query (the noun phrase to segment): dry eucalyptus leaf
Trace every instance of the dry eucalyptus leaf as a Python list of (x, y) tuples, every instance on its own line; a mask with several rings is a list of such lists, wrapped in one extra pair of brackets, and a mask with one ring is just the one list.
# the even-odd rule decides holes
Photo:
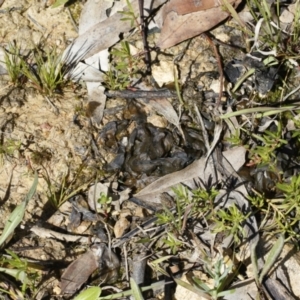
[[(207, 3), (207, 5), (199, 6), (199, 8), (212, 6), (210, 9), (195, 11), (196, 7), (186, 8), (182, 7), (186, 5), (186, 1), (181, 1), (185, 5), (179, 5), (180, 1), (176, 0), (174, 8), (172, 5), (172, 0), (169, 4), (164, 6), (163, 19), (163, 25), (157, 46), (163, 49), (173, 46), (185, 40), (200, 34), (212, 28), (222, 21), (226, 19), (229, 15), (220, 4), (216, 7), (215, 1), (194, 1), (194, 3)], [(235, 0), (228, 0), (229, 3), (234, 4), (235, 8), (242, 0), (233, 1)], [(193, 10), (195, 12), (186, 13)], [(183, 11), (185, 15), (180, 15)]]
[(100, 1), (88, 0), (85, 4), (82, 10), (79, 21), (78, 31), (79, 35), (83, 34), (85, 32), (95, 25), (96, 24), (106, 19), (107, 19), (107, 10), (111, 8), (113, 5), (113, 1), (109, 1), (103, 0)]
[[(91, 0), (84, 4), (88, 7), (83, 10), (82, 17), (80, 18), (79, 29), (80, 36), (64, 51), (69, 54), (70, 60), (75, 57), (80, 57), (83, 59), (90, 57), (100, 51), (108, 48), (118, 42), (122, 33), (129, 31), (132, 27), (131, 22), (122, 20), (124, 15), (112, 9), (114, 13), (108, 17), (106, 15), (107, 1), (104, 0), (98, 1)], [(165, 2), (165, 0), (144, 0), (144, 10), (145, 16), (148, 16), (151, 11)], [(131, 4), (135, 13), (139, 15), (139, 5), (138, 0), (132, 0)], [(127, 4), (124, 0), (123, 10), (128, 10)], [(91, 9), (96, 12), (91, 15), (89, 13)], [(103, 11), (102, 7), (106, 7)]]
[[(121, 20), (125, 17), (118, 11), (128, 10), (128, 4), (124, 1), (120, 1), (113, 5), (112, 1), (102, 0), (97, 1), (89, 0), (85, 3), (79, 22), (79, 37), (65, 50), (64, 57), (67, 64), (77, 64), (71, 73), (76, 80), (80, 79), (87, 82), (87, 87), (89, 100), (88, 107), (89, 115), (95, 124), (99, 124), (101, 122), (106, 101), (103, 88), (99, 87), (99, 83), (104, 80), (102, 71), (109, 71), (108, 53), (107, 49), (119, 41), (121, 34), (130, 30), (132, 26), (130, 21)], [(144, 3), (145, 17), (153, 9), (165, 2), (165, 0), (146, 0)], [(132, 0), (131, 4), (136, 14), (139, 14), (139, 4), (137, 0)], [(110, 16), (108, 16), (108, 9), (111, 9)]]
[[(162, 177), (152, 183), (135, 195), (133, 196), (140, 199), (152, 201), (152, 200), (157, 194), (169, 191), (171, 187), (176, 185), (182, 183), (189, 185), (194, 182), (194, 178), (204, 178), (204, 173), (206, 177), (207, 177), (214, 172), (208, 163), (206, 167), (206, 158), (204, 157), (195, 161), (190, 165), (184, 169)], [(222, 153), (234, 170), (238, 170), (244, 165), (245, 161), (245, 157), (246, 149), (242, 147), (236, 147), (226, 151)]]
[(159, 114), (165, 117), (167, 121), (175, 126), (180, 130), (180, 123), (179, 118), (174, 108), (170, 102), (167, 98), (161, 98), (157, 99), (143, 99), (140, 103), (145, 104), (156, 111)]
[(89, 250), (69, 265), (67, 269), (64, 272), (61, 278), (61, 294), (73, 294), (87, 281), (89, 277), (98, 267), (98, 263), (97, 258), (92, 250)]
[(105, 243), (97, 243), (92, 246), (91, 249), (82, 255), (68, 266), (61, 278), (61, 294), (74, 294), (88, 279), (94, 271), (99, 270), (99, 274), (104, 276), (103, 280), (109, 280), (109, 277), (115, 276), (115, 271), (119, 268), (120, 264), (119, 260), (116, 254), (110, 250), (108, 248)]
[[(210, 9), (214, 7), (218, 7), (221, 6), (222, 1), (216, 0), (200, 0), (202, 1), (197, 0), (193, 1), (181, 0), (170, 0), (165, 6), (164, 10), (165, 14), (170, 13), (168, 12), (174, 11), (179, 15), (183, 15), (188, 14), (194, 12), (206, 10)], [(230, 0), (227, 2), (232, 3), (236, 2), (234, 1), (236, 0)]]
[(86, 82), (87, 86), (88, 94), (89, 98), (88, 99), (87, 115), (92, 119), (95, 124), (100, 124), (100, 123), (102, 119), (106, 102), (106, 97), (104, 93), (105, 88), (98, 83), (94, 82)]

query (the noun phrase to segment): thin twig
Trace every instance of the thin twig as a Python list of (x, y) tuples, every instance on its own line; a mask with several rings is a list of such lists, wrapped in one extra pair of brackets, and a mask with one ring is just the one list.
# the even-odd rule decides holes
[(76, 32), (78, 32), (78, 30), (79, 30), (77, 25), (74, 19), (70, 9), (69, 7), (66, 7), (66, 9), (70, 18), (72, 24)]
[(142, 39), (144, 47), (145, 57), (145, 61), (147, 68), (147, 73), (150, 74), (151, 74), (151, 59), (148, 42), (147, 39), (147, 31), (146, 20), (144, 14), (144, 0), (139, 0), (140, 19), (140, 24)]
[(45, 96), (45, 98), (49, 104), (53, 109), (55, 114), (58, 115), (59, 114), (59, 110), (55, 105), (50, 99), (49, 97)]
[(23, 10), (23, 7), (13, 7), (9, 8), (0, 10), (0, 13), (8, 13), (19, 10)]
[(209, 152), (210, 148), (209, 137), (207, 132), (205, 128), (205, 123), (204, 125), (203, 119), (196, 104), (194, 104), (194, 108), (196, 113), (197, 119), (198, 117), (198, 121), (200, 124), (202, 129), (202, 133), (205, 145), (207, 152)]
[(39, 23), (32, 17), (27, 13), (27, 18), (35, 25), (36, 25), (37, 28), (43, 32), (47, 31), (46, 30), (46, 28)]
[(186, 207), (185, 212), (183, 218), (182, 226), (181, 231), (182, 235), (183, 234), (186, 228), (187, 220), (192, 208), (194, 204), (190, 204)]
[(124, 243), (123, 248), (124, 256), (125, 270), (126, 276), (126, 280), (129, 281), (129, 274), (128, 263), (127, 256), (126, 243)]
[(221, 102), (223, 91), (223, 81), (224, 77), (222, 65), (221, 59), (216, 46), (212, 40), (208, 35), (204, 33), (203, 35), (204, 35), (211, 46), (212, 47), (217, 60), (218, 65), (218, 69), (220, 76), (220, 81), (219, 96), (217, 101), (216, 108), (218, 108)]
[(111, 97), (118, 97), (126, 99), (144, 98), (148, 99), (167, 98), (175, 97), (177, 95), (171, 91), (167, 89), (160, 89), (158, 90), (134, 90), (136, 91), (130, 90), (110, 90), (106, 92), (105, 93), (106, 96)]
[(97, 237), (93, 237), (93, 238), (86, 236), (77, 235), (65, 234), (44, 228), (36, 226), (33, 226), (30, 230), (38, 236), (42, 238), (52, 238), (63, 241), (70, 242), (77, 242), (86, 244), (89, 243), (93, 242), (94, 243), (98, 243), (105, 242)]

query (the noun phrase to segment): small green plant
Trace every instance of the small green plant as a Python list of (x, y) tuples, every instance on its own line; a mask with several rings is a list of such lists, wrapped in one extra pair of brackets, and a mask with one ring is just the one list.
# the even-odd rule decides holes
[(20, 47), (18, 46), (16, 42), (8, 43), (8, 47), (5, 51), (4, 62), (6, 66), (6, 69), (13, 85), (17, 86), (21, 84), (22, 80), (22, 75), (23, 59), (22, 59)]
[(127, 10), (117, 12), (125, 16), (120, 20), (123, 21), (130, 21), (131, 27), (133, 27), (135, 22), (138, 27), (139, 25), (138, 21), (138, 17), (135, 13), (130, 1), (128, 0), (126, 0), (127, 8)]
[(192, 194), (193, 211), (196, 213), (200, 213), (204, 215), (207, 214), (208, 216), (206, 217), (208, 217), (214, 213), (214, 201), (215, 197), (219, 194), (219, 192), (215, 187), (211, 187), (209, 190), (200, 188), (196, 189), (192, 191), (193, 196)]
[[(111, 211), (112, 207), (112, 198), (105, 194), (106, 193), (101, 192), (99, 199), (98, 198), (97, 203), (98, 205), (96, 205), (98, 214), (99, 213), (101, 213), (107, 216)], [(101, 208), (98, 208), (99, 205)]]
[(164, 274), (162, 275), (169, 276), (168, 272), (163, 269), (160, 265), (163, 262), (170, 259), (173, 256), (171, 255), (167, 255), (169, 256), (164, 256), (152, 261), (148, 262), (148, 264), (152, 269), (153, 270), (157, 273)]
[(57, 54), (55, 48), (44, 53), (43, 54), (40, 50), (36, 49), (32, 58), (32, 62), (23, 60), (22, 72), (24, 75), (34, 87), (42, 93), (48, 96), (52, 96), (56, 90), (60, 88), (66, 81), (64, 77), (66, 75), (64, 69), (64, 65), (61, 59), (61, 55)]
[(240, 128), (236, 129), (234, 133), (230, 136), (226, 138), (226, 141), (230, 143), (231, 147), (238, 146), (242, 145), (241, 132)]
[(157, 213), (156, 214), (157, 219), (156, 223), (159, 225), (171, 224), (171, 226), (177, 230), (180, 230), (180, 224), (178, 227), (177, 222), (177, 218), (173, 212), (168, 209), (169, 208), (164, 207), (164, 211)]
[(23, 296), (28, 286), (30, 289), (30, 291), (34, 293), (36, 283), (40, 275), (36, 269), (30, 267), (26, 259), (22, 259), (17, 256), (14, 252), (7, 250), (6, 251), (8, 255), (3, 255), (0, 260), (0, 272), (10, 275), (14, 277), (22, 282), (21, 292), (22, 292)]
[(256, 134), (252, 134), (252, 137), (259, 141), (260, 145), (256, 145), (255, 147), (250, 150), (250, 156), (251, 164), (256, 165), (264, 166), (265, 165), (269, 166), (270, 170), (276, 170), (276, 154), (275, 150), (279, 148), (283, 145), (287, 144), (286, 140), (282, 138), (282, 126), (281, 121), (277, 122), (277, 127), (276, 131), (271, 131), (267, 130), (261, 135)]
[(157, 222), (156, 223), (160, 225), (166, 224), (170, 224), (170, 230), (176, 233), (177, 234), (181, 232), (182, 228), (182, 218), (184, 210), (183, 209), (190, 203), (190, 199), (188, 193), (188, 189), (182, 185), (179, 185), (179, 186), (173, 189), (173, 190), (176, 195), (175, 202), (176, 200), (176, 213), (165, 207), (163, 212), (159, 213), (156, 214), (157, 218)]
[(278, 51), (282, 45), (281, 45), (280, 41), (282, 41), (281, 31), (278, 16), (279, 18), (278, 9), (279, 5), (279, 1), (276, 1), (275, 5), (276, 7), (275, 11), (277, 26), (272, 25), (274, 24), (273, 17), (274, 19), (274, 13), (271, 9), (271, 5), (265, 0), (260, 1), (256, 0), (252, 1), (247, 1), (247, 4), (250, 9), (252, 16), (256, 22), (256, 29), (257, 33), (256, 34), (254, 43), (257, 48), (261, 48), (265, 49), (274, 50), (278, 53)]
[(141, 58), (138, 56), (132, 56), (129, 43), (126, 41), (121, 41), (119, 48), (115, 48), (111, 50), (112, 61), (111, 64), (111, 69), (106, 73), (106, 77), (105, 84), (109, 89), (114, 90), (121, 90), (127, 88), (130, 84), (134, 76), (138, 73), (141, 68)]
[(55, 48), (54, 49), (43, 52), (36, 48), (32, 53), (25, 58), (21, 53), (20, 47), (15, 43), (10, 43), (5, 54), (5, 61), (6, 68), (13, 84), (18, 85), (27, 81), (31, 83), (33, 87), (40, 91), (42, 93), (47, 96), (51, 96), (66, 83), (65, 76), (67, 72), (61, 57), (57, 52)]
[(219, 192), (213, 187), (209, 190), (203, 189), (201, 188), (190, 191), (189, 192), (188, 188), (182, 185), (179, 185), (175, 188), (173, 188), (173, 192), (175, 193), (176, 211), (171, 210), (165, 207), (163, 211), (156, 214), (157, 219), (156, 223), (160, 225), (168, 224), (169, 228), (169, 231), (173, 232), (176, 235), (181, 234), (184, 226), (184, 219), (188, 218), (186, 214), (188, 209), (190, 211), (187, 215), (199, 215), (208, 217), (208, 218), (214, 214), (214, 200)]
[(263, 219), (261, 223), (263, 224), (264, 230), (269, 232), (274, 235), (279, 234), (286, 234), (288, 239), (299, 238), (300, 234), (298, 228), (300, 221), (300, 175), (292, 176), (287, 182), (285, 182), (276, 184), (277, 191), (282, 193), (282, 198), (268, 199), (264, 196), (258, 193), (254, 196), (248, 197), (251, 204), (260, 212)]
[(298, 237), (299, 235), (298, 230), (295, 230), (299, 224), (300, 220), (300, 175), (290, 177), (290, 182), (282, 183), (277, 183), (276, 188), (283, 192), (283, 199), (277, 199), (271, 200), (272, 204), (275, 205), (274, 210), (275, 218), (280, 232), (284, 232), (288, 233), (290, 237)]
[(14, 151), (19, 151), (21, 146), (21, 141), (16, 140), (12, 139), (6, 139), (8, 140), (4, 141), (2, 145), (0, 145), (0, 166), (2, 166), (4, 162), (4, 156), (11, 156), (16, 152)]
[(213, 211), (214, 205), (214, 198), (220, 193), (213, 186), (209, 189), (200, 188), (189, 191), (188, 188), (182, 185), (180, 185), (173, 189), (176, 196), (177, 210), (181, 213), (178, 215), (182, 216), (183, 213), (188, 205), (192, 205), (191, 213), (200, 213), (204, 215), (209, 212)]
[(183, 242), (177, 239), (172, 233), (168, 232), (167, 233), (167, 238), (163, 239), (163, 241), (166, 245), (170, 247), (172, 254), (177, 254), (178, 250), (183, 246)]
[(233, 269), (233, 265), (232, 264), (228, 266), (226, 264), (223, 257), (219, 255), (217, 259), (214, 263), (208, 264), (204, 264), (204, 269), (206, 273), (213, 281), (213, 287), (209, 286), (204, 282), (195, 276), (187, 276), (189, 280), (190, 284), (184, 282), (178, 279), (175, 279), (176, 283), (188, 289), (205, 298), (212, 299), (216, 300), (228, 295), (234, 293), (234, 290), (226, 290), (226, 286), (231, 282), (229, 282), (232, 278), (230, 275)]
[(279, 17), (281, 13), (281, 4), (279, 0), (275, 1), (273, 6), (265, 0), (261, 1), (256, 0), (252, 1), (248, 1), (248, 6), (253, 16), (257, 23), (262, 22), (259, 20), (263, 20), (262, 24), (260, 28), (262, 32), (261, 33), (258, 38), (263, 47), (275, 50), (275, 53), (286, 58), (290, 56), (299, 55), (299, 36), (300, 28), (299, 19), (300, 15), (299, 10), (299, 0), (295, 1), (295, 12), (293, 21), (288, 32), (284, 32), (281, 28), (280, 19)]
[(65, 202), (69, 199), (77, 194), (81, 191), (86, 189), (90, 182), (86, 182), (83, 184), (79, 184), (79, 176), (83, 169), (82, 165), (76, 172), (74, 178), (71, 178), (70, 171), (62, 175), (60, 182), (54, 182), (50, 177), (47, 171), (43, 174), (43, 177), (46, 182), (47, 186), (47, 194), (49, 201), (55, 209), (59, 207)]
[(245, 237), (245, 232), (243, 228), (243, 225), (245, 221), (249, 216), (249, 214), (245, 215), (239, 210), (235, 204), (232, 205), (226, 209), (219, 209), (214, 219), (215, 223), (214, 232), (224, 232), (227, 236), (232, 235), (236, 243), (240, 243), (241, 239), (241, 237)]

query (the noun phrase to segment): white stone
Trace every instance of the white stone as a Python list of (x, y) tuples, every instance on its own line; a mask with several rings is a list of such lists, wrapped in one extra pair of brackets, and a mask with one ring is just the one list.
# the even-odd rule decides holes
[(153, 77), (159, 86), (161, 87), (165, 84), (167, 84), (171, 82), (174, 82), (174, 76), (173, 71), (174, 65), (172, 61), (161, 61), (159, 66), (155, 66), (155, 64), (152, 68), (152, 73)]

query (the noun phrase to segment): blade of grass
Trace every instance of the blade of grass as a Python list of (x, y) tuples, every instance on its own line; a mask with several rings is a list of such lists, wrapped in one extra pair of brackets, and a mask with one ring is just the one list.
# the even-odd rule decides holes
[[(130, 288), (130, 290), (114, 294), (108, 296), (100, 297), (99, 300), (104, 300), (119, 299), (124, 297), (131, 296), (132, 295), (132, 291)], [(158, 282), (146, 287), (141, 287), (141, 290), (142, 292), (147, 291), (153, 289), (155, 290), (156, 289), (164, 287), (167, 283), (164, 281), (160, 281)]]
[(102, 290), (101, 289), (100, 287), (91, 287), (83, 291), (72, 300), (97, 300), (100, 295)]
[(190, 291), (191, 291), (200, 296), (206, 299), (211, 299), (211, 297), (207, 294), (203, 292), (198, 288), (187, 283), (186, 282), (179, 279), (174, 279), (177, 284), (185, 288)]
[(238, 81), (235, 85), (233, 89), (232, 90), (233, 93), (237, 90), (240, 85), (250, 76), (253, 74), (254, 74), (255, 70), (254, 68), (250, 69), (238, 80)]
[(264, 277), (270, 270), (275, 263), (283, 248), (285, 240), (283, 235), (280, 235), (280, 236), (270, 251), (263, 268), (259, 277), (259, 282), (262, 283)]
[(31, 188), (26, 196), (24, 201), (14, 209), (6, 223), (3, 231), (0, 237), (0, 247), (4, 244), (8, 237), (13, 233), (15, 229), (21, 222), (24, 216), (26, 206), (34, 194), (35, 193), (38, 182), (38, 177), (36, 172), (33, 184)]
[(7, 274), (13, 277), (17, 280), (21, 281), (22, 283), (26, 283), (26, 282), (28, 278), (26, 272), (21, 270), (5, 268), (0, 267), (0, 272)]
[(143, 298), (140, 288), (137, 284), (133, 278), (130, 278), (130, 284), (132, 292), (132, 294), (135, 300), (144, 300), (144, 296)]
[(254, 113), (258, 114), (255, 116), (258, 118), (265, 116), (268, 116), (287, 111), (295, 110), (296, 108), (300, 109), (300, 107), (295, 105), (290, 105), (292, 106), (277, 107), (279, 108), (273, 107), (257, 107), (245, 109), (233, 112), (228, 113), (221, 116), (220, 117), (221, 119), (225, 119), (246, 114)]
[(246, 28), (245, 23), (241, 20), (233, 6), (226, 0), (221, 0), (221, 1), (225, 7), (231, 15), (234, 20), (236, 20), (241, 27), (241, 30), (243, 30), (243, 32), (249, 36), (252, 36), (252, 32)]

